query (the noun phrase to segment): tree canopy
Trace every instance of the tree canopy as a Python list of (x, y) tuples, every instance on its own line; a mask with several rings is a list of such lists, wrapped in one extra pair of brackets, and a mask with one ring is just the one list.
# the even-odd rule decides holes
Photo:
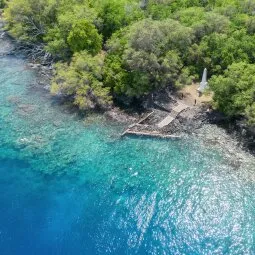
[(63, 63), (58, 63), (55, 67), (55, 76), (52, 85), (51, 90), (52, 94), (59, 94), (67, 96), (72, 99), (75, 105), (77, 105), (81, 110), (99, 108), (107, 108), (111, 102), (111, 97), (109, 94), (109, 88), (104, 87), (102, 81), (103, 77), (102, 76), (103, 71), (104, 55), (91, 56), (87, 51), (83, 51), (79, 53), (75, 53), (70, 63), (71, 64)]
[(214, 92), (214, 100), (218, 108), (225, 113), (230, 116), (241, 115), (245, 116), (249, 119), (250, 123), (255, 123), (255, 113), (254, 115), (255, 103), (255, 65), (253, 64), (248, 64), (244, 62), (231, 64), (223, 75), (217, 76), (213, 76), (210, 81), (210, 85)]
[(161, 88), (165, 87), (169, 85), (173, 86), (180, 84), (180, 79), (184, 74), (185, 69), (183, 64), (182, 57), (188, 47), (192, 44), (193, 34), (192, 29), (183, 26), (178, 22), (170, 19), (162, 21), (154, 21), (150, 19), (145, 19), (132, 25), (132, 26), (117, 33), (109, 40), (107, 45), (108, 49), (108, 54), (106, 58), (105, 71), (105, 81), (108, 86), (112, 87), (114, 92), (118, 94), (124, 94), (131, 97), (140, 97)]

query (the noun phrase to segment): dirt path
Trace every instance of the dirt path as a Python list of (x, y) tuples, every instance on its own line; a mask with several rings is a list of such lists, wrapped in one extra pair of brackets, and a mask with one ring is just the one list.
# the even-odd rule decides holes
[(196, 105), (199, 106), (201, 105), (209, 102), (212, 101), (212, 94), (204, 95), (203, 95), (199, 97), (197, 90), (199, 86), (199, 84), (194, 84), (185, 86), (182, 90), (180, 90), (178, 94), (181, 99), (183, 94), (183, 98), (182, 101), (189, 106), (194, 106), (195, 104), (195, 99), (196, 101)]

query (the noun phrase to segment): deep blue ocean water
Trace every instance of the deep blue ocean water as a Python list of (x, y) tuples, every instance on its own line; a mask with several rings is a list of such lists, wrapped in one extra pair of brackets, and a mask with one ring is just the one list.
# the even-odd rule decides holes
[(58, 104), (39, 83), (37, 72), (27, 67), (26, 62), (20, 58), (3, 55), (0, 59), (0, 255), (43, 255), (146, 254), (255, 254), (255, 174), (254, 161), (248, 157), (238, 168), (229, 163), (222, 152), (210, 145), (202, 144), (196, 137), (190, 136), (174, 141), (134, 138), (129, 137), (120, 139), (123, 126), (107, 122), (103, 117), (94, 115), (82, 118), (69, 111), (68, 107)]

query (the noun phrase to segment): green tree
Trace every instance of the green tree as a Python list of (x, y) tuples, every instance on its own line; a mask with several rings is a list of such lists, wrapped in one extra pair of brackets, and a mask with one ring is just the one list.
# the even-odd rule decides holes
[(62, 94), (60, 95), (69, 97), (73, 101), (74, 105), (77, 105), (81, 110), (85, 110), (99, 108), (104, 108), (108, 107), (111, 103), (111, 98), (109, 94), (109, 88), (104, 87), (102, 81), (103, 68), (104, 56), (100, 55), (92, 56), (85, 51), (79, 53), (75, 53), (70, 64), (62, 63), (56, 64), (55, 69), (55, 76), (52, 82), (51, 93), (54, 95)]
[(248, 124), (253, 125), (255, 125), (255, 103), (253, 103), (253, 104), (247, 107), (246, 106), (246, 110), (245, 113), (248, 119)]
[[(70, 57), (74, 51), (85, 49), (82, 47), (87, 47), (86, 49), (91, 50), (95, 53), (102, 46), (98, 44), (101, 44), (101, 39), (96, 29), (95, 28), (95, 24), (97, 24), (97, 14), (95, 10), (89, 6), (87, 2), (81, 1), (83, 2), (76, 2), (71, 5), (67, 3), (67, 4), (58, 8), (57, 13), (57, 20), (55, 23), (54, 27), (48, 29), (47, 33), (44, 38), (44, 40), (47, 44), (45, 49), (52, 54), (55, 58), (60, 59), (65, 59)], [(95, 46), (93, 42), (88, 42), (91, 40), (95, 40)], [(84, 28), (82, 27), (84, 24)]]
[(193, 45), (187, 57), (187, 62), (195, 67), (196, 67), (196, 72), (201, 73), (205, 66), (207, 67), (211, 74), (222, 74), (226, 68), (230, 65), (235, 62), (239, 62), (244, 61), (250, 63), (254, 63), (255, 56), (254, 52), (255, 48), (255, 39), (254, 35), (248, 35), (245, 29), (234, 31), (231, 35), (214, 33), (204, 37), (199, 45)]
[(255, 79), (254, 75), (255, 71), (255, 65), (242, 62), (232, 64), (224, 73), (224, 75), (217, 76), (213, 76), (209, 82), (210, 86), (214, 93), (214, 100), (217, 108), (229, 116), (237, 116), (241, 115), (247, 117), (250, 123), (255, 123), (254, 113), (255, 103)]
[[(4, 16), (9, 28), (10, 33), (16, 38), (25, 43), (33, 47), (37, 47), (39, 45), (54, 56), (61, 59), (70, 57), (72, 55), (72, 51), (87, 49), (90, 51), (99, 51), (99, 45), (101, 40), (94, 25), (97, 23), (97, 12), (90, 5), (89, 1), (85, 0), (75, 1), (77, 0), (40, 0), (36, 1), (32, 0), (13, 0), (8, 2), (7, 9), (5, 7)], [(89, 41), (91, 35), (91, 40), (95, 40), (95, 42), (91, 43)], [(72, 41), (71, 46), (68, 42), (68, 36), (70, 41)], [(82, 24), (85, 27), (81, 28)]]
[(101, 30), (103, 35), (105, 39), (108, 39), (113, 33), (121, 28), (126, 26), (130, 24), (134, 21), (140, 20), (140, 19), (144, 18), (144, 14), (139, 5), (138, 1), (130, 0), (99, 0), (97, 4), (99, 11), (99, 18), (101, 18), (103, 22)]
[(146, 16), (156, 20), (161, 20), (165, 19), (170, 18), (174, 10), (178, 8), (177, 7), (176, 3), (171, 0), (162, 1), (154, 0), (150, 0), (147, 5), (146, 12)]
[(209, 35), (213, 33), (226, 33), (229, 31), (230, 27), (230, 20), (226, 17), (220, 14), (210, 11), (211, 12), (206, 12), (204, 8), (200, 7), (192, 7), (185, 9), (181, 10), (174, 14), (174, 18), (178, 20), (184, 25), (193, 28), (195, 32), (195, 34), (198, 40), (199, 40), (206, 35)]
[(102, 36), (99, 35), (97, 30), (94, 25), (89, 22), (85, 19), (77, 21), (75, 24), (74, 23), (71, 30), (67, 38), (67, 41), (69, 45), (71, 50), (74, 52), (78, 52), (84, 50), (86, 50), (90, 53), (94, 55), (96, 54), (101, 50), (102, 46)]
[(14, 0), (8, 2), (7, 8), (5, 9), (4, 14), (5, 19), (8, 23), (9, 30), (12, 35), (20, 40), (24, 41), (37, 43), (42, 42), (43, 38), (47, 31), (48, 27), (51, 27), (56, 21), (56, 16), (57, 0), (51, 0), (53, 1), (45, 0), (40, 0), (36, 1), (30, 0)]
[(192, 43), (193, 35), (191, 29), (183, 26), (178, 22), (173, 20), (157, 21), (148, 19), (136, 23), (124, 30), (114, 35), (108, 43), (108, 54), (106, 58), (105, 73), (105, 82), (116, 94), (124, 94), (129, 97), (140, 97), (147, 95), (156, 90), (169, 86), (173, 86), (180, 85), (180, 81), (179, 77), (182, 77), (182, 82), (188, 70), (184, 68), (182, 60), (182, 55)]

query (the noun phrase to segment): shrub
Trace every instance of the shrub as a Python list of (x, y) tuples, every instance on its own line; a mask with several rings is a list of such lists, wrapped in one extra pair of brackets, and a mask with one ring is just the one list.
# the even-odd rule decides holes
[(102, 80), (103, 65), (104, 59), (103, 55), (92, 56), (85, 51), (79, 53), (75, 53), (70, 64), (64, 63), (60, 63), (56, 64), (55, 68), (56, 72), (52, 84), (51, 89), (51, 93), (54, 95), (59, 94), (70, 97), (74, 104), (78, 106), (80, 110), (85, 110), (99, 108), (107, 108), (111, 103), (111, 98), (109, 95), (109, 88), (105, 88), (103, 85)]

